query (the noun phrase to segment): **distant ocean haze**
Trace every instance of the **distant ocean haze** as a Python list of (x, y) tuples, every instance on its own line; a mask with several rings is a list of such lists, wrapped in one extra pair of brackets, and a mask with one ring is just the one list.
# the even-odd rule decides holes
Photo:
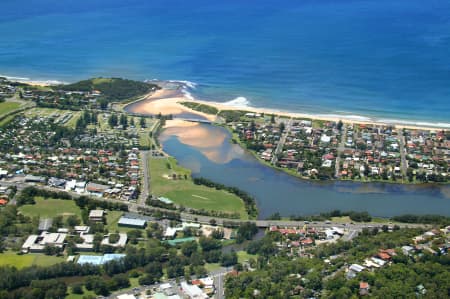
[(143, 80), (156, 78), (163, 79), (186, 80), (198, 83), (197, 88), (188, 91), (197, 98), (218, 101), (230, 101), (237, 98), (241, 104), (312, 113), (356, 115), (392, 120), (450, 123), (450, 2), (443, 0), (423, 1), (419, 0), (377, 1), (350, 0), (334, 1), (240, 1), (234, 0), (215, 2), (203, 0), (185, 1), (158, 0), (146, 1), (92, 1), (88, 2), (45, 0), (25, 5), (19, 1), (4, 0), (0, 14), (0, 74), (30, 78), (34, 80), (50, 80), (73, 81), (95, 76), (117, 76)]

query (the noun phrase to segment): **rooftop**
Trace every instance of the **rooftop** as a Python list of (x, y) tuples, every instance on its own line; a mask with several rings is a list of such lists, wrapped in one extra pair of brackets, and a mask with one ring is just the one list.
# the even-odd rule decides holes
[(89, 214), (90, 219), (91, 217), (95, 218), (99, 218), (103, 217), (104, 211), (105, 210), (91, 210)]
[(126, 256), (125, 254), (106, 254), (102, 256), (86, 255), (80, 255), (77, 262), (79, 264), (87, 264), (87, 263), (95, 265), (101, 265), (113, 260), (117, 260), (122, 258)]

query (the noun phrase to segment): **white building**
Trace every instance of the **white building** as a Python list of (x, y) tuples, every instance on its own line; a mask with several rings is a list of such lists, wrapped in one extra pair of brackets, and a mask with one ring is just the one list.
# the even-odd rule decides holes
[(181, 287), (183, 291), (189, 298), (194, 299), (205, 299), (209, 297), (205, 294), (203, 292), (198, 286), (188, 284), (187, 282), (182, 282), (181, 285)]

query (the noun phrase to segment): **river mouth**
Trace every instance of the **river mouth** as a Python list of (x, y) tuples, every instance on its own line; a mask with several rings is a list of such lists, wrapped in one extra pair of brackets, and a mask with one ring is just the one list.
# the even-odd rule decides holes
[(225, 128), (206, 124), (196, 124), (187, 126), (166, 128), (160, 135), (160, 141), (165, 151), (176, 158), (182, 166), (191, 169), (194, 177), (204, 177), (219, 183), (237, 187), (251, 194), (256, 198), (259, 211), (259, 218), (264, 219), (276, 212), (284, 216), (299, 215), (311, 215), (338, 209), (342, 211), (368, 211), (372, 216), (387, 217), (404, 214), (433, 214), (450, 215), (450, 187), (437, 185), (408, 185), (381, 183), (363, 183), (343, 181), (313, 181), (303, 180), (289, 175), (260, 163), (250, 154), (237, 145), (232, 143), (230, 134)]

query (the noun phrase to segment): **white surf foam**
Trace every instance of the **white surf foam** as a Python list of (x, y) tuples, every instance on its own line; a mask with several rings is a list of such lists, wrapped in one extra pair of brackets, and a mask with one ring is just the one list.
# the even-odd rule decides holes
[(449, 128), (450, 130), (450, 123), (436, 122), (437, 123), (432, 122), (416, 121), (401, 120), (393, 119), (378, 119), (377, 121), (384, 123), (389, 123), (403, 125), (408, 125), (422, 127), (430, 127), (445, 128)]
[(348, 120), (360, 121), (367, 122), (373, 121), (373, 119), (368, 117), (358, 115), (344, 114), (310, 114), (312, 118), (313, 117), (316, 116), (326, 118), (326, 117), (343, 119)]
[(194, 82), (185, 80), (168, 80), (168, 82), (174, 83), (178, 83), (182, 84), (187, 87), (191, 89), (196, 89), (196, 88), (198, 84)]
[(250, 107), (250, 101), (246, 98), (241, 96), (234, 99), (223, 103), (223, 105), (225, 105), (233, 107), (237, 107), (241, 108), (242, 107), (246, 108)]
[(15, 82), (26, 83), (46, 84), (47, 85), (55, 85), (68, 84), (67, 82), (56, 80), (36, 80), (25, 77), (21, 77), (2, 75), (0, 73), (0, 77), (6, 78), (7, 80)]
[(193, 101), (195, 100), (194, 96), (186, 89), (184, 88), (183, 87), (182, 92), (185, 98), (189, 99), (189, 100)]

